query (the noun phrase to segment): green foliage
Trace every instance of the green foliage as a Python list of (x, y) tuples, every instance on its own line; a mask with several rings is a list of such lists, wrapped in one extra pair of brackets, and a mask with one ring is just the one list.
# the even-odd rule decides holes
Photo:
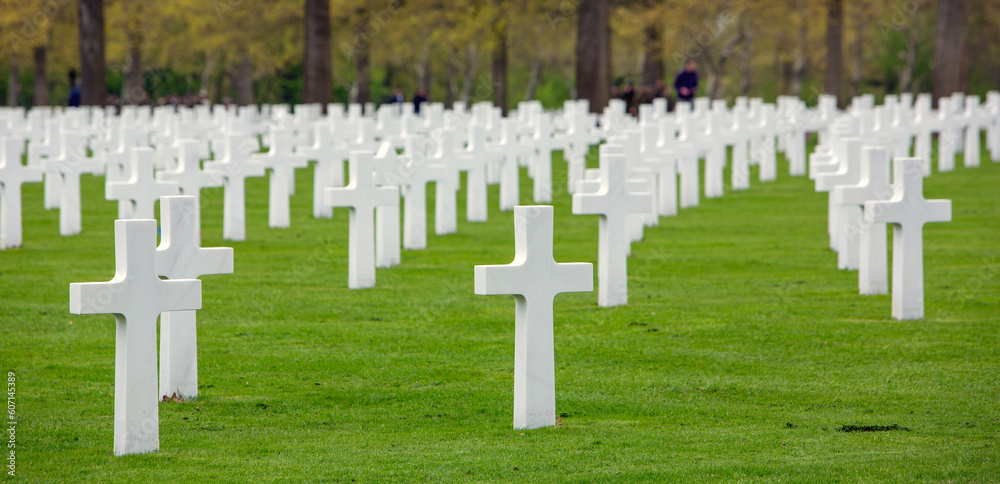
[[(199, 399), (159, 405), (161, 451), (152, 455), (112, 457), (115, 324), (111, 315), (77, 316), (66, 312), (69, 282), (110, 280), (114, 272), (113, 202), (105, 201), (103, 178), (83, 177), (83, 234), (58, 237), (58, 211), (43, 211), (41, 184), (25, 186), (25, 246), (0, 253), (1, 371), (17, 373), (18, 476), (29, 482), (297, 481), (376, 482), (796, 482), (877, 481), (990, 482), (998, 475), (1000, 317), (995, 302), (1000, 290), (1000, 205), (995, 203), (1000, 163), (966, 170), (959, 159), (956, 171), (926, 178), (926, 197), (953, 199), (953, 221), (924, 227), (926, 319), (904, 322), (890, 320), (890, 296), (857, 296), (857, 272), (838, 271), (826, 235), (827, 200), (805, 177), (789, 178), (783, 161), (778, 180), (703, 202), (649, 229), (629, 260), (629, 306), (597, 308), (595, 294), (565, 294), (555, 299), (556, 391), (561, 427), (529, 431), (511, 430), (514, 301), (511, 297), (473, 295), (473, 265), (508, 263), (514, 252), (512, 215), (495, 210), (498, 190), (491, 186), (489, 223), (459, 223), (458, 234), (430, 237), (426, 251), (404, 251), (402, 266), (378, 272), (377, 288), (347, 290), (348, 213), (338, 208), (332, 221), (311, 219), (311, 171), (299, 169), (290, 229), (267, 229), (267, 179), (248, 180), (247, 242), (222, 241), (222, 189), (202, 192), (203, 247), (234, 246), (236, 274), (205, 277), (199, 324)], [(569, 195), (555, 190), (555, 259), (596, 262), (598, 218), (571, 215)], [(530, 204), (531, 184), (522, 169), (522, 203)], [(910, 431), (840, 432), (841, 428), (887, 429), (897, 425)], [(565, 180), (565, 164), (556, 155), (554, 180)]]
[[(358, 0), (330, 0), (334, 89), (344, 102), (356, 76), (354, 47), (370, 45), (371, 99), (381, 103), (398, 84), (409, 98), (430, 71), (431, 100), (460, 99), (468, 71), (474, 81), (470, 100), (492, 100), (491, 75), (491, 59), (501, 34), (506, 34), (508, 54), (508, 107), (513, 107), (523, 96), (532, 64), (537, 61), (544, 67), (536, 93), (547, 105), (558, 106), (572, 91), (575, 53), (577, 1), (556, 0), (471, 2), (460, 0), (420, 0), (369, 2)], [(168, 0), (105, 0), (106, 50), (110, 92), (120, 92), (119, 79), (133, 49), (139, 51), (144, 72), (163, 72), (172, 79), (147, 84), (153, 99), (202, 89), (201, 78), (213, 83), (206, 90), (215, 102), (236, 94), (231, 73), (244, 58), (251, 62), (256, 102), (299, 102), (302, 86), (288, 76), (299, 75), (303, 54), (303, 2), (287, 0)], [(793, 83), (782, 76), (788, 65), (802, 65), (803, 96), (812, 104), (825, 77), (825, 0), (764, 1), (760, 0), (678, 0), (669, 2), (611, 2), (612, 66), (614, 79), (640, 80), (649, 27), (660, 28), (659, 46), (668, 82), (687, 56), (698, 58), (704, 84), (701, 93), (708, 95), (710, 78), (721, 79), (716, 97), (730, 100), (741, 93), (743, 79), (749, 79), (749, 95), (772, 99), (791, 92)], [(917, 40), (916, 91), (930, 91), (936, 5), (925, 1), (878, 2), (869, 0), (844, 3), (844, 77), (851, 76), (855, 61), (860, 63), (860, 92), (882, 95), (899, 91), (907, 35), (914, 33)], [(60, 0), (0, 0), (0, 61), (17, 60), (27, 78), (18, 103), (30, 105), (31, 48), (46, 46), (52, 89), (61, 89), (67, 69), (78, 66), (76, 3)], [(969, 44), (973, 47), (968, 92), (982, 95), (1000, 82), (1000, 2), (970, 2)], [(50, 96), (54, 104), (62, 104), (62, 97)]]
[(565, 101), (571, 98), (570, 93), (571, 86), (568, 79), (553, 76), (544, 78), (544, 82), (540, 83), (536, 91), (536, 99), (539, 100), (546, 109), (553, 109), (561, 107)]

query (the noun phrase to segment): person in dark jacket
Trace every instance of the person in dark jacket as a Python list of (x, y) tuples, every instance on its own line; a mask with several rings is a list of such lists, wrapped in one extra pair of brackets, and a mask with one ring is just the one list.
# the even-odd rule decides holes
[(414, 112), (418, 114), (421, 112), (421, 104), (428, 101), (427, 92), (422, 89), (418, 89), (413, 99), (414, 108)]
[(694, 59), (688, 59), (685, 63), (684, 69), (677, 75), (674, 83), (674, 87), (677, 92), (678, 101), (691, 102), (695, 96), (698, 84), (698, 74), (696, 70), (697, 65)]
[(632, 114), (633, 112), (635, 96), (636, 94), (633, 82), (628, 82), (624, 90), (621, 95), (621, 99), (625, 102), (626, 108), (626, 112)]
[(79, 107), (81, 104), (81, 88), (80, 84), (77, 80), (77, 74), (75, 70), (70, 70), (68, 76), (71, 91), (66, 105), (73, 107)]

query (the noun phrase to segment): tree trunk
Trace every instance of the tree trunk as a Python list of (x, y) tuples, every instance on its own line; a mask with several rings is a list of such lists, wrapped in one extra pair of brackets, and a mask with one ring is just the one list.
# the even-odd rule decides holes
[(749, 96), (751, 84), (751, 53), (752, 35), (745, 19), (741, 19), (741, 36), (740, 67), (741, 75), (739, 93), (743, 96)]
[(243, 54), (238, 66), (236, 83), (237, 97), (236, 102), (238, 106), (246, 106), (253, 103), (253, 88), (252, 65), (248, 54)]
[(423, 89), (429, 99), (431, 91), (433, 82), (432, 59), (430, 48), (430, 43), (424, 43), (422, 50), (421, 61), (418, 76), (418, 88)]
[(10, 61), (8, 77), (8, 89), (7, 106), (14, 107), (18, 105), (18, 99), (21, 87), (20, 83), (19, 66), (16, 60), (12, 59)]
[(541, 60), (536, 56), (532, 62), (531, 69), (525, 95), (525, 100), (527, 101), (534, 100), (541, 69)]
[[(354, 57), (356, 76), (352, 91), (351, 102), (363, 105), (371, 101), (370, 78), (370, 39), (366, 37), (355, 42), (354, 49)], [(367, 19), (367, 11), (366, 7), (361, 7), (356, 10), (355, 15), (358, 20), (355, 26), (355, 32), (365, 32), (365, 23)]]
[(81, 106), (104, 106), (107, 90), (106, 81), (103, 0), (78, 0), (79, 34), (79, 45), (81, 68)]
[(446, 62), (447, 74), (447, 81), (446, 90), (445, 105), (450, 108), (455, 101), (459, 91), (458, 86), (458, 66), (454, 59), (457, 58), (457, 52), (452, 50)]
[[(720, 56), (718, 63), (709, 63), (710, 70), (709, 87), (707, 92), (709, 99), (717, 99), (719, 91), (721, 90), (723, 80), (725, 64), (728, 59), (724, 56)], [(706, 53), (709, 51), (706, 47)]]
[(142, 75), (140, 43), (136, 38), (129, 41), (129, 52), (125, 70), (125, 75), (123, 85), (122, 104), (137, 104), (143, 101), (144, 88), (142, 80)]
[(966, 91), (968, 78), (968, 51), (967, 47), (968, 23), (966, 0), (938, 0), (937, 19), (934, 56), (933, 63), (933, 92), (935, 104), (939, 98), (949, 96), (954, 93)]
[(805, 72), (808, 66), (808, 59), (806, 55), (806, 51), (809, 32), (809, 26), (811, 19), (809, 18), (806, 3), (799, 3), (800, 22), (799, 37), (796, 52), (796, 56), (791, 69), (791, 95), (801, 98), (802, 92), (802, 84)]
[(493, 29), (495, 44), (492, 57), (493, 95), (493, 102), (495, 107), (500, 107), (504, 116), (507, 114), (507, 67), (508, 67), (506, 22), (502, 17), (497, 19), (494, 23)]
[(576, 48), (576, 84), (578, 97), (589, 100), (591, 113), (601, 113), (609, 101), (611, 84), (610, 35), (607, 0), (581, 0), (578, 6), (578, 24)]
[(215, 59), (212, 54), (208, 54), (205, 59), (203, 68), (201, 72), (199, 86), (199, 95), (208, 98), (209, 96), (209, 87), (212, 74), (215, 68)]
[(904, 57), (904, 65), (899, 74), (899, 85), (898, 90), (900, 93), (913, 91), (916, 85), (913, 74), (915, 69), (917, 50), (919, 43), (919, 28), (918, 15), (919, 7), (914, 7), (910, 13), (910, 27), (904, 32), (906, 37), (906, 51)]
[(659, 21), (655, 21), (644, 28), (642, 82), (648, 84), (654, 84), (655, 82), (664, 78), (664, 67), (662, 43), (662, 33)]
[(357, 50), (355, 57), (356, 78), (355, 82), (356, 86), (354, 99), (351, 101), (363, 105), (371, 101), (370, 74), (370, 52), (367, 45)]
[(850, 46), (850, 53), (852, 60), (852, 64), (850, 80), (849, 84), (852, 97), (860, 95), (861, 91), (860, 84), (863, 72), (863, 53), (862, 44), (866, 37), (865, 35), (867, 26), (866, 17), (868, 15), (867, 2), (862, 0), (855, 5), (855, 15), (854, 20), (856, 31), (855, 37)]
[(34, 49), (34, 95), (33, 106), (44, 106), (49, 104), (47, 72), (46, 67), (46, 60), (47, 54), (45, 46), (36, 46)]
[(827, 37), (826, 41), (827, 53), (827, 67), (825, 87), (825, 93), (837, 96), (839, 106), (843, 107), (841, 80), (842, 76), (843, 13), (843, 0), (827, 0)]
[(330, 44), (331, 40), (330, 13), (330, 0), (306, 0), (305, 4), (304, 25), (304, 59), (303, 72), (304, 78), (303, 103), (319, 103), (325, 108), (332, 98), (332, 77)]
[(467, 60), (462, 89), (459, 100), (463, 102), (468, 103), (472, 94), (473, 85), (475, 81), (475, 74), (477, 70), (478, 58), (478, 50), (474, 43), (466, 49)]

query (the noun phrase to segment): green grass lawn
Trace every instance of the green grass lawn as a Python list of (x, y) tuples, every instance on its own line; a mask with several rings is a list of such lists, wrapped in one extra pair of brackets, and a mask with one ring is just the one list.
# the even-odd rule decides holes
[[(112, 315), (77, 316), (67, 312), (70, 282), (108, 281), (114, 274), (114, 202), (103, 201), (103, 179), (84, 176), (83, 235), (59, 237), (57, 211), (42, 210), (41, 184), (26, 185), (24, 249), (0, 252), (0, 371), (17, 373), (17, 475), (24, 481), (235, 482), (266, 480), (349, 482), (453, 482), (926, 481), (1000, 482), (1000, 167), (985, 156), (982, 167), (932, 175), (925, 183), (925, 196), (953, 200), (953, 221), (924, 227), (926, 319), (903, 322), (890, 320), (890, 297), (857, 295), (857, 272), (838, 271), (826, 234), (827, 199), (804, 177), (790, 178), (782, 160), (777, 181), (753, 186), (661, 220), (632, 251), (628, 307), (598, 308), (596, 293), (559, 295), (555, 308), (556, 391), (561, 427), (528, 431), (512, 430), (514, 300), (510, 297), (473, 294), (473, 265), (510, 263), (514, 254), (512, 213), (497, 211), (498, 187), (491, 187), (489, 223), (464, 223), (464, 200), (457, 235), (430, 236), (427, 251), (404, 251), (402, 266), (378, 272), (377, 288), (347, 290), (347, 212), (339, 208), (333, 220), (311, 219), (311, 170), (299, 170), (290, 229), (267, 229), (266, 179), (249, 182), (247, 242), (222, 241), (222, 189), (206, 190), (202, 197), (203, 246), (234, 246), (236, 273), (203, 277), (203, 309), (199, 313), (200, 399), (160, 405), (160, 453), (115, 458), (112, 454), (115, 323)], [(560, 262), (596, 262), (598, 218), (571, 215), (569, 195), (557, 188), (555, 258)], [(844, 426), (895, 426), (907, 429), (844, 433)], [(530, 204), (531, 183), (522, 172), (522, 202)], [(554, 179), (565, 179), (565, 165), (557, 158)]]

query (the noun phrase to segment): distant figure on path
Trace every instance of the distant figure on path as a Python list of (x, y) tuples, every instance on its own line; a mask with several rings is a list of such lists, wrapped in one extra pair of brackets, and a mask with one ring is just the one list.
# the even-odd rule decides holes
[(418, 115), (421, 111), (421, 104), (428, 101), (427, 92), (423, 89), (418, 89), (413, 97), (414, 111)]
[(73, 107), (79, 107), (81, 104), (81, 86), (77, 79), (77, 74), (75, 70), (70, 70), (68, 76), (71, 91), (66, 105)]
[(628, 82), (620, 98), (625, 102), (626, 108), (626, 112), (630, 114), (634, 114), (634, 102), (636, 93), (633, 82)]
[(393, 94), (390, 98), (389, 103), (397, 104), (401, 104), (405, 101), (405, 97), (401, 88), (396, 87)]
[(694, 59), (688, 59), (685, 63), (684, 69), (677, 75), (673, 86), (677, 90), (679, 102), (691, 102), (695, 96), (698, 84), (698, 75), (696, 69), (697, 65)]

